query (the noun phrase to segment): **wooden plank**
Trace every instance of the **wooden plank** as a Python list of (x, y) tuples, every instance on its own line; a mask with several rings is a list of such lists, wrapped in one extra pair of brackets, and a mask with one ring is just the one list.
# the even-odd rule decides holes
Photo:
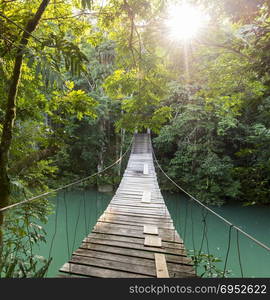
[(135, 225), (129, 224), (127, 225), (125, 224), (109, 223), (101, 221), (99, 221), (96, 223), (96, 227), (95, 225), (94, 230), (103, 229), (112, 229), (116, 230), (121, 229), (131, 230), (142, 231), (143, 225)]
[(153, 208), (149, 210), (149, 209), (141, 207), (136, 207), (131, 208), (127, 207), (128, 208), (120, 207), (122, 208), (114, 207), (108, 207), (105, 212), (111, 214), (115, 214), (132, 215), (137, 216), (152, 217), (156, 218), (157, 217), (161, 219), (167, 219), (171, 221), (171, 219), (168, 214), (168, 216), (166, 216), (164, 214), (164, 209), (160, 208)]
[[(129, 221), (121, 220), (118, 218), (117, 220), (109, 219), (111, 220), (106, 219), (102, 220), (102, 223), (103, 222), (109, 224), (117, 224), (122, 225), (137, 226), (141, 226), (145, 224), (149, 224), (159, 226), (157, 227), (167, 229), (171, 229), (173, 230), (174, 228), (172, 224), (163, 224), (162, 220), (161, 222), (148, 221), (144, 220), (140, 221)], [(101, 222), (101, 221), (100, 219), (99, 222)]]
[[(153, 258), (146, 258), (130, 256), (126, 254), (122, 254), (108, 253), (100, 251), (87, 249), (82, 249), (78, 248), (73, 254), (78, 255), (90, 257), (102, 259), (116, 261), (114, 262), (118, 262), (132, 263), (130, 264), (141, 266), (139, 265), (148, 266), (154, 268), (155, 264)], [(173, 270), (177, 271), (179, 270), (175, 269)]]
[(154, 255), (155, 259), (156, 271), (157, 278), (168, 278), (169, 276), (168, 270), (167, 268), (166, 259), (164, 254), (156, 253)]
[(138, 244), (143, 244), (144, 240), (143, 238), (135, 237), (130, 237), (126, 236), (109, 234), (97, 233), (92, 233), (82, 241), (87, 242), (91, 242), (92, 239), (103, 239), (111, 241), (118, 241), (131, 243)]
[(151, 266), (140, 265), (132, 264), (132, 262), (125, 262), (109, 260), (104, 258), (101, 259), (99, 258), (88, 257), (80, 255), (79, 256), (75, 255), (73, 255), (70, 261), (70, 263), (77, 264), (81, 264), (91, 266), (101, 267), (106, 269), (123, 271), (128, 272), (130, 272), (134, 274), (138, 274), (150, 276), (155, 276), (155, 273), (153, 267)]
[[(95, 227), (92, 232), (95, 233), (102, 233), (119, 235), (135, 237), (139, 237), (144, 238), (143, 228), (142, 230), (141, 227), (143, 226), (138, 226), (132, 227), (119, 224), (114, 224), (112, 223), (108, 225), (98, 226)], [(178, 243), (183, 244), (183, 242), (179, 237), (179, 236), (175, 234), (174, 230), (170, 230), (159, 228), (158, 233), (159, 231), (159, 236), (161, 237), (164, 242), (168, 242), (172, 241), (177, 245)]]
[(151, 201), (151, 192), (149, 191), (143, 191), (142, 199), (141, 202), (144, 203), (150, 203)]
[(119, 201), (112, 201), (108, 207), (108, 208), (111, 207), (128, 208), (132, 209), (135, 208), (139, 209), (143, 209), (146, 211), (150, 211), (153, 209), (158, 209), (161, 211), (165, 211), (167, 208), (163, 205), (157, 202), (155, 203), (151, 202), (151, 206), (143, 204), (140, 203), (142, 202), (135, 203), (137, 202), (133, 203), (130, 204), (125, 202)]
[[(136, 274), (134, 267), (136, 267), (136, 269), (142, 266), (144, 267), (146, 266), (149, 268), (144, 269), (145, 274), (148, 274), (152, 276), (156, 276), (156, 270), (155, 261), (152, 257), (148, 259), (139, 257), (133, 257), (128, 255), (124, 255), (109, 253), (98, 251), (89, 250), (81, 249), (77, 249), (73, 254), (77, 256), (96, 258), (107, 262), (112, 261), (115, 263), (119, 262), (128, 264), (129, 269), (130, 271), (130, 265), (132, 265), (132, 271)], [(194, 270), (192, 266), (188, 265), (179, 264), (171, 263), (167, 263), (168, 270), (169, 274), (169, 277), (179, 277), (177, 278), (189, 277), (194, 274)], [(80, 261), (83, 263), (90, 265), (101, 266), (98, 261), (91, 263), (91, 261)], [(138, 274), (143, 272), (139, 269), (138, 269)], [(123, 271), (126, 267), (126, 265), (123, 265)]]
[[(180, 264), (168, 262), (168, 261), (166, 258), (167, 264), (168, 272), (172, 274), (174, 273), (172, 272), (178, 272), (193, 273), (194, 276), (194, 269), (193, 265), (190, 265)], [(174, 277), (176, 276), (171, 276), (170, 274), (170, 277)], [(166, 254), (165, 257), (167, 257)]]
[[(118, 196), (113, 199), (112, 198), (111, 204), (118, 203), (121, 205), (128, 206), (136, 205), (134, 204), (145, 206), (145, 205), (140, 203), (142, 198), (142, 193), (141, 195), (137, 197), (133, 197), (131, 201), (133, 202), (131, 203), (127, 202), (131, 199), (128, 197), (122, 196)], [(161, 198), (157, 196), (153, 196), (153, 190), (152, 192), (151, 199), (151, 203), (153, 206), (154, 207), (166, 207), (164, 203)]]
[(61, 273), (63, 274), (59, 274), (55, 277), (60, 278), (88, 278), (88, 276), (79, 275), (71, 274)]
[(113, 211), (120, 212), (127, 212), (139, 214), (137, 213), (142, 212), (141, 214), (146, 214), (146, 216), (157, 215), (158, 215), (162, 218), (169, 218), (170, 215), (166, 213), (166, 208), (161, 206), (155, 206), (153, 207), (151, 202), (151, 206), (147, 205), (136, 205), (136, 203), (133, 205), (128, 206), (118, 203), (120, 204), (111, 204), (111, 205), (107, 207), (106, 212), (115, 212)]
[[(91, 242), (92, 239), (101, 239), (111, 241), (127, 242), (128, 243), (140, 244), (140, 245), (144, 244), (145, 239), (145, 235), (142, 237), (133, 237), (120, 235), (114, 234), (94, 233), (92, 233), (82, 241), (87, 242)], [(181, 248), (183, 249), (183, 245), (170, 242), (166, 242), (162, 241), (162, 244), (164, 248), (178, 249)]]
[(168, 270), (169, 274), (169, 277), (172, 278), (192, 278), (196, 277), (194, 271), (189, 272), (179, 271), (172, 271)]
[(141, 191), (131, 190), (128, 192), (127, 193), (127, 189), (123, 190), (122, 191), (120, 190), (118, 191), (113, 199), (117, 196), (121, 196), (119, 197), (126, 195), (131, 195), (140, 197), (141, 196), (143, 192)]
[(149, 166), (146, 162), (143, 166), (143, 173), (144, 175), (148, 175), (149, 173)]
[(160, 228), (166, 229), (170, 229), (173, 230), (174, 228), (172, 224), (163, 224), (162, 220), (161, 222), (144, 221), (138, 222), (132, 221), (118, 220), (120, 219), (115, 220), (111, 219), (110, 220), (104, 219), (106, 220), (99, 220), (99, 223), (103, 222), (107, 224), (117, 224), (121, 225), (136, 226), (141, 226), (147, 223), (148, 224), (150, 224), (158, 226)]
[(146, 221), (144, 222), (156, 223), (160, 223), (164, 225), (169, 225), (173, 224), (172, 220), (169, 218), (161, 218), (157, 216), (158, 217), (148, 217), (150, 216), (145, 217), (144, 215), (134, 216), (127, 216), (118, 214), (113, 216), (108, 215), (110, 214), (105, 214), (102, 219), (102, 221), (106, 220), (107, 221), (113, 220), (112, 221), (120, 220), (129, 222), (130, 221), (131, 223), (138, 222), (140, 223)]
[(144, 234), (147, 234), (158, 235), (158, 227), (156, 226), (148, 225), (144, 225)]
[(169, 219), (168, 217), (164, 217), (164, 215), (160, 213), (153, 211), (150, 213), (147, 211), (143, 209), (140, 210), (140, 213), (139, 211), (134, 209), (135, 210), (129, 209), (118, 209), (112, 208), (114, 209), (109, 209), (104, 212), (107, 214), (121, 215), (130, 216), (141, 216), (143, 213), (143, 216), (147, 218), (148, 217)]
[(150, 277), (152, 276), (148, 276), (131, 273), (127, 272), (112, 270), (104, 268), (101, 268), (93, 266), (89, 266), (77, 264), (69, 263), (65, 263), (60, 269), (59, 271), (62, 272), (74, 274), (79, 275), (83, 275), (89, 277), (113, 278), (145, 278)]
[(143, 244), (136, 244), (127, 242), (110, 240), (93, 238), (91, 241), (87, 241), (85, 244), (84, 241), (80, 247), (83, 248), (87, 248), (89, 243), (92, 244), (97, 244), (107, 246), (113, 246), (117, 248), (117, 249), (122, 248), (139, 250), (153, 252), (157, 252), (169, 254), (178, 255), (186, 255), (186, 252), (184, 248), (159, 248), (157, 251), (157, 247), (161, 247), (159, 246), (154, 246), (148, 245), (150, 246), (146, 246)]
[(149, 235), (148, 234), (145, 238), (144, 243), (145, 246), (156, 247), (162, 247), (162, 241), (160, 237)]
[(111, 214), (104, 214), (102, 218), (99, 219), (100, 222), (111, 222), (113, 223), (122, 221), (127, 223), (144, 225), (144, 223), (147, 224), (160, 225), (160, 226), (165, 228), (166, 227), (173, 228), (173, 223), (168, 219), (156, 217), (133, 216), (128, 216), (117, 214), (109, 215)]
[[(154, 253), (156, 253), (157, 248), (154, 248), (154, 251), (141, 251), (141, 249), (127, 248), (120, 248), (113, 246), (100, 244), (90, 243), (83, 243), (80, 247), (80, 249), (86, 250), (90, 250), (103, 252), (107, 253), (120, 254), (134, 257), (150, 259), (154, 259)], [(185, 255), (171, 254), (166, 254), (166, 258), (168, 262), (175, 264), (185, 265), (192, 266), (192, 260)]]

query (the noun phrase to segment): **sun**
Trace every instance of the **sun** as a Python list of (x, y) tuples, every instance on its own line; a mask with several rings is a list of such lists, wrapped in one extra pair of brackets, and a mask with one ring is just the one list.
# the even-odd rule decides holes
[(188, 40), (194, 38), (199, 32), (206, 23), (208, 19), (208, 15), (199, 8), (188, 4), (183, 4), (178, 6), (174, 5), (169, 7), (168, 12), (168, 19), (166, 22), (171, 40)]

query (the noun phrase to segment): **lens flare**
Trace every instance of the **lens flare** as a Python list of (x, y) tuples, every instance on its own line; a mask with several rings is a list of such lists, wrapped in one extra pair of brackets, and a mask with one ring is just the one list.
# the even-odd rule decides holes
[(166, 23), (168, 27), (170, 38), (174, 40), (186, 40), (194, 38), (199, 32), (206, 23), (209, 17), (198, 8), (194, 6), (188, 4), (184, 4), (180, 6), (171, 6), (168, 10), (168, 19)]

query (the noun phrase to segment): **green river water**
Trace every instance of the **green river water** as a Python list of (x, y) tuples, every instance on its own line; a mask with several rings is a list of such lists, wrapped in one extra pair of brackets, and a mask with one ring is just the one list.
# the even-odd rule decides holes
[[(191, 254), (193, 249), (201, 249), (202, 253), (210, 254), (221, 259), (221, 262), (216, 262), (216, 268), (222, 271), (227, 257), (226, 270), (230, 270), (229, 277), (241, 277), (241, 268), (244, 277), (270, 277), (270, 253), (243, 235), (239, 233), (237, 244), (237, 233), (233, 227), (230, 235), (230, 227), (216, 217), (210, 214), (205, 215), (200, 207), (180, 194), (164, 194), (164, 198), (177, 230), (180, 235), (184, 240), (186, 248), (189, 249)], [(58, 270), (67, 261), (73, 250), (78, 248), (85, 236), (87, 236), (95, 224), (98, 218), (106, 208), (113, 194), (100, 193), (96, 191), (79, 192), (78, 191), (61, 194), (50, 200), (54, 203), (56, 212), (49, 217), (48, 223), (44, 225), (47, 232), (47, 243), (42, 243), (36, 251), (36, 254), (48, 257), (50, 251), (53, 259), (46, 277), (54, 277), (59, 274)], [(262, 207), (256, 206), (244, 207), (239, 204), (231, 203), (220, 207), (210, 207), (215, 211), (228, 220), (267, 245), (270, 246), (270, 207)], [(205, 263), (196, 271), (199, 276), (204, 272), (204, 266), (208, 261), (207, 257)], [(203, 233), (205, 237), (202, 244)]]
[[(186, 248), (192, 251), (194, 249), (198, 250), (202, 247), (202, 252), (221, 259), (221, 262), (216, 263), (217, 269), (223, 271), (227, 256), (226, 270), (230, 271), (227, 277), (266, 277), (270, 278), (270, 252), (245, 236), (240, 232), (237, 237), (237, 231), (226, 224), (216, 216), (210, 213), (206, 214), (199, 205), (188, 199), (182, 195), (170, 195), (166, 194), (164, 198), (177, 230), (184, 241)], [(233, 224), (269, 247), (270, 245), (270, 207), (254, 206), (243, 206), (237, 203), (230, 203), (220, 207), (212, 206), (210, 208)], [(205, 262), (196, 274), (201, 275), (204, 271)], [(202, 246), (202, 241), (203, 233), (205, 237)]]

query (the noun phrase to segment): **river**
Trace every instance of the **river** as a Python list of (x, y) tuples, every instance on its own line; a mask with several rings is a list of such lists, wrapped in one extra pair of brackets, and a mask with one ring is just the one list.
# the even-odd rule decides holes
[[(226, 270), (230, 271), (227, 277), (244, 277), (270, 277), (270, 252), (255, 243), (240, 232), (237, 237), (237, 231), (229, 226), (223, 221), (211, 213), (205, 214), (200, 205), (180, 194), (166, 194), (164, 196), (169, 211), (175, 224), (176, 229), (184, 240), (186, 248), (191, 250), (192, 255), (192, 249), (200, 249), (202, 242), (204, 233), (204, 238), (202, 250), (204, 254), (210, 255), (222, 261), (215, 263), (217, 269), (223, 272), (226, 261)], [(270, 206), (244, 206), (239, 203), (231, 202), (220, 207), (212, 206), (210, 208), (227, 220), (269, 247), (270, 245)], [(208, 263), (203, 263), (201, 268), (198, 269), (198, 275), (202, 275), (204, 271), (204, 267)], [(204, 261), (209, 262), (207, 255)], [(212, 272), (218, 274), (218, 272)]]
[[(193, 255), (193, 249), (201, 249), (201, 255), (197, 257), (203, 260), (196, 274), (201, 275), (205, 272), (205, 268), (215, 277), (223, 271), (226, 261), (226, 270), (229, 270), (228, 277), (250, 277), (270, 277), (270, 253), (241, 234), (237, 235), (236, 230), (231, 228), (215, 216), (205, 213), (199, 206), (180, 194), (164, 194), (164, 198), (177, 230), (184, 241), (189, 253)], [(53, 259), (46, 277), (54, 277), (59, 274), (58, 270), (68, 259), (73, 251), (78, 248), (85, 236), (89, 234), (99, 217), (107, 206), (113, 194), (101, 193), (93, 190), (85, 192), (80, 191), (61, 194), (51, 200), (55, 207), (55, 213), (49, 216), (48, 223), (43, 226), (47, 232), (47, 242), (42, 244), (34, 252), (47, 258), (50, 252)], [(270, 207), (254, 206), (244, 207), (237, 203), (230, 203), (220, 207), (210, 207), (216, 212), (240, 228), (268, 246), (270, 245)], [(210, 263), (213, 259), (222, 260), (214, 263), (214, 267), (209, 270)]]

